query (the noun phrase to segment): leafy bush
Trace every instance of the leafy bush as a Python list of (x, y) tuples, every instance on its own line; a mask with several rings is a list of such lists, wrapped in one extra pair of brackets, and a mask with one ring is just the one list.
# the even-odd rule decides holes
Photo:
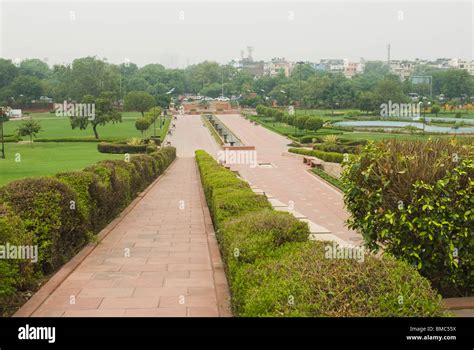
[(249, 186), (233, 173), (219, 165), (210, 155), (203, 151), (195, 151), (207, 202), (217, 228), (216, 233), (226, 267), (227, 275), (232, 293), (232, 304), (235, 316), (438, 316), (442, 314), (440, 298), (431, 288), (428, 282), (407, 264), (388, 258), (380, 259), (367, 255), (362, 263), (349, 259), (326, 259), (325, 246), (332, 243), (306, 242), (309, 232), (307, 224), (299, 221), (288, 213), (277, 212), (271, 209), (264, 196), (253, 194)]
[(219, 237), (221, 241), (224, 258), (229, 265), (233, 263), (252, 263), (259, 258), (271, 255), (274, 250), (286, 243), (291, 242), (300, 242), (307, 241), (310, 233), (307, 224), (298, 220), (291, 214), (284, 212), (278, 212), (264, 208), (263, 210), (253, 211), (230, 220), (224, 224), (219, 232)]
[(299, 141), (304, 144), (305, 144), (317, 142), (322, 142), (322, 138), (320, 136), (314, 135), (305, 135), (301, 137), (300, 136)]
[(75, 204), (76, 208), (82, 215), (86, 219), (88, 228), (93, 231), (96, 231), (101, 229), (107, 221), (108, 218), (100, 216), (101, 210), (107, 201), (104, 197), (106, 196), (104, 189), (100, 185), (98, 176), (90, 172), (81, 171), (56, 174), (56, 178), (70, 187), (76, 194), (77, 201)]
[(474, 150), (472, 146), (461, 144), (456, 140), (437, 139), (425, 142), (421, 141), (403, 141), (391, 140), (377, 144), (369, 143), (360, 154), (352, 159), (343, 173), (343, 181), (345, 185), (345, 202), (352, 216), (349, 222), (351, 228), (359, 230), (371, 248), (376, 250), (382, 245), (385, 251), (417, 267), (421, 274), (427, 277), (440, 292), (447, 296), (473, 294), (474, 288), (473, 264), (474, 248), (473, 228), (474, 224)]
[(365, 256), (364, 261), (360, 262), (354, 259), (330, 259), (325, 256), (326, 246), (333, 246), (330, 242), (311, 241), (304, 243), (290, 243), (277, 250), (271, 258), (258, 260), (253, 264), (248, 264), (239, 269), (232, 284), (235, 314), (242, 316), (354, 317), (359, 316), (385, 317), (390, 316), (443, 316), (441, 299), (426, 280), (407, 264), (387, 257), (380, 259), (370, 255)]
[(344, 145), (338, 144), (322, 143), (324, 144), (317, 144), (313, 146), (313, 149), (322, 151), (326, 152), (341, 153), (339, 154), (350, 153), (355, 153), (357, 152), (357, 148), (353, 146)]
[(97, 144), (98, 151), (102, 153), (123, 154), (127, 153), (131, 154), (142, 153), (146, 153), (147, 147), (148, 146), (144, 144), (136, 145), (125, 144), (113, 143), (101, 142)]
[[(0, 315), (5, 314), (4, 306), (10, 297), (14, 295), (17, 290), (26, 290), (33, 286), (38, 276), (35, 272), (34, 265), (34, 261), (30, 260), (14, 259), (0, 259)], [(16, 246), (33, 246), (33, 235), (26, 231), (24, 224), (18, 216), (13, 213), (13, 211), (4, 204), (0, 204), (0, 245), (5, 246), (8, 244)]]
[(292, 153), (300, 154), (310, 156), (316, 157), (324, 161), (329, 162), (338, 163), (342, 163), (344, 160), (344, 155), (339, 153), (331, 152), (326, 152), (318, 150), (313, 150), (294, 148), (290, 148), (288, 151)]
[(310, 117), (305, 121), (304, 128), (305, 129), (313, 131), (316, 131), (322, 128), (323, 124), (323, 122), (321, 119), (314, 117)]
[(39, 263), (42, 268), (43, 272), (52, 272), (75, 254), (79, 248), (85, 244), (87, 229), (82, 212), (73, 208), (71, 204), (77, 202), (77, 196), (68, 186), (56, 179), (43, 177), (20, 180), (12, 182), (0, 189), (0, 202), (5, 203), (20, 217), (27, 231), (34, 235), (34, 244), (38, 245)]

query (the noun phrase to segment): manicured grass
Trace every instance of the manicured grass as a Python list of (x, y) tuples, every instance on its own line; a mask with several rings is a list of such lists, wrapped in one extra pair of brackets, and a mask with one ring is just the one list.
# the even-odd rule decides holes
[[(32, 113), (29, 115), (39, 122), (42, 128), (42, 130), (38, 133), (37, 138), (75, 138), (79, 139), (84, 138), (94, 138), (94, 134), (92, 128), (89, 126), (86, 130), (72, 129), (68, 118), (62, 117), (57, 117), (53, 114), (47, 113)], [(97, 128), (100, 138), (115, 139), (124, 139), (134, 137), (141, 137), (141, 133), (135, 129), (135, 122), (136, 118), (142, 115), (138, 112), (122, 112), (122, 122), (114, 124), (111, 123)], [(15, 133), (21, 121), (15, 120), (10, 120), (4, 124), (5, 132), (7, 134), (11, 134)], [(153, 131), (152, 126), (149, 132)]]
[[(22, 178), (34, 176), (52, 175), (61, 172), (73, 170), (79, 170), (98, 161), (106, 159), (123, 159), (123, 155), (105, 154), (97, 152), (97, 143), (81, 142), (56, 143), (52, 142), (50, 143), (18, 144), (16, 143), (6, 143), (5, 146), (6, 159), (0, 159), (0, 185), (3, 185), (11, 181)], [(21, 157), (21, 162), (15, 162), (15, 156), (18, 153)]]
[(317, 176), (330, 184), (334, 186), (342, 191), (343, 190), (343, 186), (341, 181), (340, 180), (324, 171), (324, 170), (316, 168), (312, 168), (311, 171), (315, 176)]

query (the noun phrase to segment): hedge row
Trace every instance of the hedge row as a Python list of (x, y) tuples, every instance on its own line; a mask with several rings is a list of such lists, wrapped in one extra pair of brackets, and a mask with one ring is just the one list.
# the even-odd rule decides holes
[(197, 151), (196, 155), (207, 202), (212, 215), (232, 295), (233, 315), (240, 316), (433, 316), (443, 315), (440, 297), (431, 288), (428, 281), (419, 275), (411, 266), (393, 259), (379, 259), (367, 254), (363, 263), (348, 259), (327, 259), (325, 255), (326, 247), (333, 244), (326, 242), (308, 241), (309, 230), (307, 225), (288, 213), (274, 211), (264, 196), (253, 193), (247, 183), (238, 178), (235, 174), (219, 165), (210, 155), (203, 151)]
[(174, 148), (168, 147), (148, 155), (132, 156), (129, 162), (118, 160), (107, 160), (99, 162), (80, 171), (61, 173), (51, 177), (28, 178), (12, 182), (0, 188), (0, 245), (10, 244), (27, 246), (34, 245), (38, 246), (38, 263), (24, 260), (0, 260), (0, 314), (8, 313), (9, 300), (34, 285), (38, 277), (55, 271), (78, 252), (88, 241), (90, 237), (97, 233), (114, 218), (143, 190), (166, 169), (175, 158), (176, 152)]
[(291, 148), (287, 151), (293, 153), (310, 156), (315, 157), (327, 162), (340, 163), (344, 162), (344, 155), (340, 153), (331, 152), (327, 152), (318, 150), (311, 150), (300, 148)]
[(102, 153), (123, 154), (127, 153), (131, 154), (146, 153), (147, 147), (148, 146), (144, 144), (142, 145), (132, 145), (117, 143), (113, 143), (101, 142), (97, 144), (97, 147), (98, 151)]

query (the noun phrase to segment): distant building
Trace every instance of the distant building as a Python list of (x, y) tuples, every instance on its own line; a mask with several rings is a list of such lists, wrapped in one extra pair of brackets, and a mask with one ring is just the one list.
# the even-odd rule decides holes
[(390, 63), (390, 72), (399, 76), (402, 81), (407, 79), (412, 75), (413, 75), (415, 67), (415, 63), (411, 61), (403, 60), (391, 60)]
[(274, 77), (278, 76), (282, 71), (287, 78), (290, 74), (293, 66), (293, 64), (285, 59), (286, 58), (273, 58), (270, 62), (266, 62), (265, 65), (264, 70), (264, 74), (269, 76)]

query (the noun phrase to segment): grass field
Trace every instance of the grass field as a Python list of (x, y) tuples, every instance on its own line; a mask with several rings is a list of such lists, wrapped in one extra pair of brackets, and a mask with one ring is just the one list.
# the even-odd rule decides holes
[[(123, 159), (124, 155), (108, 154), (98, 153), (96, 143), (80, 142), (75, 142), (55, 143), (50, 143), (19, 144), (15, 143), (6, 143), (5, 146), (6, 159), (0, 159), (0, 185), (3, 185), (13, 180), (32, 176), (53, 175), (60, 172), (75, 170), (79, 170), (98, 161), (106, 159)], [(19, 157), (20, 162), (14, 160)]]
[[(94, 138), (94, 134), (92, 129), (90, 126), (84, 130), (77, 129), (73, 130), (70, 125), (69, 119), (64, 117), (57, 117), (53, 114), (47, 113), (32, 113), (31, 116), (40, 123), (42, 130), (38, 133), (37, 138), (48, 138), (46, 139), (55, 138)], [(98, 126), (97, 130), (100, 138), (115, 139), (121, 139), (141, 136), (140, 132), (135, 129), (135, 119), (141, 115), (137, 112), (127, 112), (122, 114), (122, 122), (114, 124), (111, 123), (104, 126)], [(10, 120), (4, 124), (5, 130), (5, 134), (13, 134), (17, 129), (21, 121), (15, 120)]]

